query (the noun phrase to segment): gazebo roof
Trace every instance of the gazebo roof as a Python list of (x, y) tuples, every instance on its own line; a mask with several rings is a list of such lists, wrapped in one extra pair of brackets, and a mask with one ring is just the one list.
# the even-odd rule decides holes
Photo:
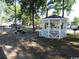
[(67, 18), (60, 16), (56, 15), (53, 15), (43, 18), (43, 20), (46, 20), (44, 21), (49, 20), (67, 20)]
[(64, 17), (56, 15), (52, 15), (47, 17), (45, 18), (64, 18)]

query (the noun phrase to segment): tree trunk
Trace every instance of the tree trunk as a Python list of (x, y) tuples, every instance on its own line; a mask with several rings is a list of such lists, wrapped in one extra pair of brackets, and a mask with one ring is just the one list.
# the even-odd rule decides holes
[(33, 32), (35, 31), (34, 19), (34, 12), (35, 14), (34, 5), (34, 0), (30, 0), (30, 2), (31, 12), (29, 12), (33, 15), (31, 15), (32, 17), (31, 18), (32, 20)]
[(32, 9), (32, 21), (33, 29), (33, 33), (35, 30), (35, 28), (34, 25), (35, 27), (34, 22), (34, 11)]
[(16, 0), (15, 1), (15, 28), (17, 31), (16, 19)]
[(28, 25), (32, 25), (32, 12), (31, 10), (30, 19), (30, 23), (29, 21), (30, 24)]
[(34, 4), (35, 3), (31, 4), (32, 10), (31, 9), (32, 13), (32, 20), (33, 32), (35, 31), (34, 19), (34, 11), (35, 13), (34, 8)]
[(64, 17), (64, 0), (61, 2), (63, 2), (62, 5), (62, 17)]
[(22, 19), (22, 25), (26, 25), (26, 23), (25, 19)]
[(21, 10), (20, 18), (22, 22), (22, 25), (24, 25), (24, 19), (22, 19), (23, 11), (23, 6), (21, 4), (21, 7), (20, 12)]
[(48, 9), (47, 7), (46, 13), (46, 17), (48, 17)]
[(74, 38), (76, 38), (76, 31), (74, 31)]

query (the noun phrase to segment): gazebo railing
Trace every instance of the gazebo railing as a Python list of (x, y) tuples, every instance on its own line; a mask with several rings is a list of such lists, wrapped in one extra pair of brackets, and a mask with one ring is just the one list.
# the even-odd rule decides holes
[(49, 30), (49, 31), (45, 29), (44, 29), (40, 31), (39, 34), (41, 36), (49, 38), (59, 38), (59, 30)]
[(59, 31), (50, 31), (50, 35), (48, 35), (52, 38), (58, 38), (59, 36)]
[(41, 36), (48, 37), (48, 30), (44, 30), (44, 29), (40, 31), (39, 35)]

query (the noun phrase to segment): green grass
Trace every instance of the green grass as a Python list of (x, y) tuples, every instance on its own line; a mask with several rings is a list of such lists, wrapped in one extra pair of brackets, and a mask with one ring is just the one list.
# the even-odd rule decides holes
[(78, 38), (79, 35), (67, 34), (67, 37), (63, 39), (69, 40), (67, 41), (72, 41), (79, 42), (79, 36)]

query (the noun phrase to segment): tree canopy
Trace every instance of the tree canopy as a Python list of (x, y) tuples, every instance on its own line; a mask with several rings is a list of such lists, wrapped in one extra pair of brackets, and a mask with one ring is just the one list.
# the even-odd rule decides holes
[(79, 17), (75, 17), (73, 22), (72, 23), (72, 24), (77, 25), (79, 25)]
[[(65, 11), (66, 10), (68, 14), (69, 12), (70, 14), (72, 6), (75, 2), (75, 0), (49, 0), (49, 2), (47, 4), (47, 8), (50, 9), (54, 9), (58, 15), (59, 15), (61, 11), (63, 8), (63, 6)], [(64, 5), (63, 4), (64, 2)]]
[[(22, 19), (22, 21), (24, 24), (26, 20), (27, 24), (30, 20), (31, 21), (33, 26), (33, 31), (34, 29), (34, 23), (35, 25), (34, 21), (35, 22), (39, 23), (38, 22), (33, 20), (37, 20), (34, 18), (39, 17), (41, 17), (39, 16), (45, 14), (47, 10), (52, 9), (54, 9), (58, 15), (60, 14), (63, 8), (63, 5), (64, 7), (64, 11), (65, 10), (69, 13), (70, 13), (72, 5), (75, 3), (75, 0), (7, 0), (4, 1), (6, 2), (8, 7), (9, 7), (10, 10), (14, 10), (12, 11), (15, 12), (14, 8), (16, 7), (16, 18), (21, 19)], [(20, 4), (18, 5), (20, 6), (15, 6), (16, 3)], [(63, 1), (64, 1), (64, 5), (63, 4)]]

